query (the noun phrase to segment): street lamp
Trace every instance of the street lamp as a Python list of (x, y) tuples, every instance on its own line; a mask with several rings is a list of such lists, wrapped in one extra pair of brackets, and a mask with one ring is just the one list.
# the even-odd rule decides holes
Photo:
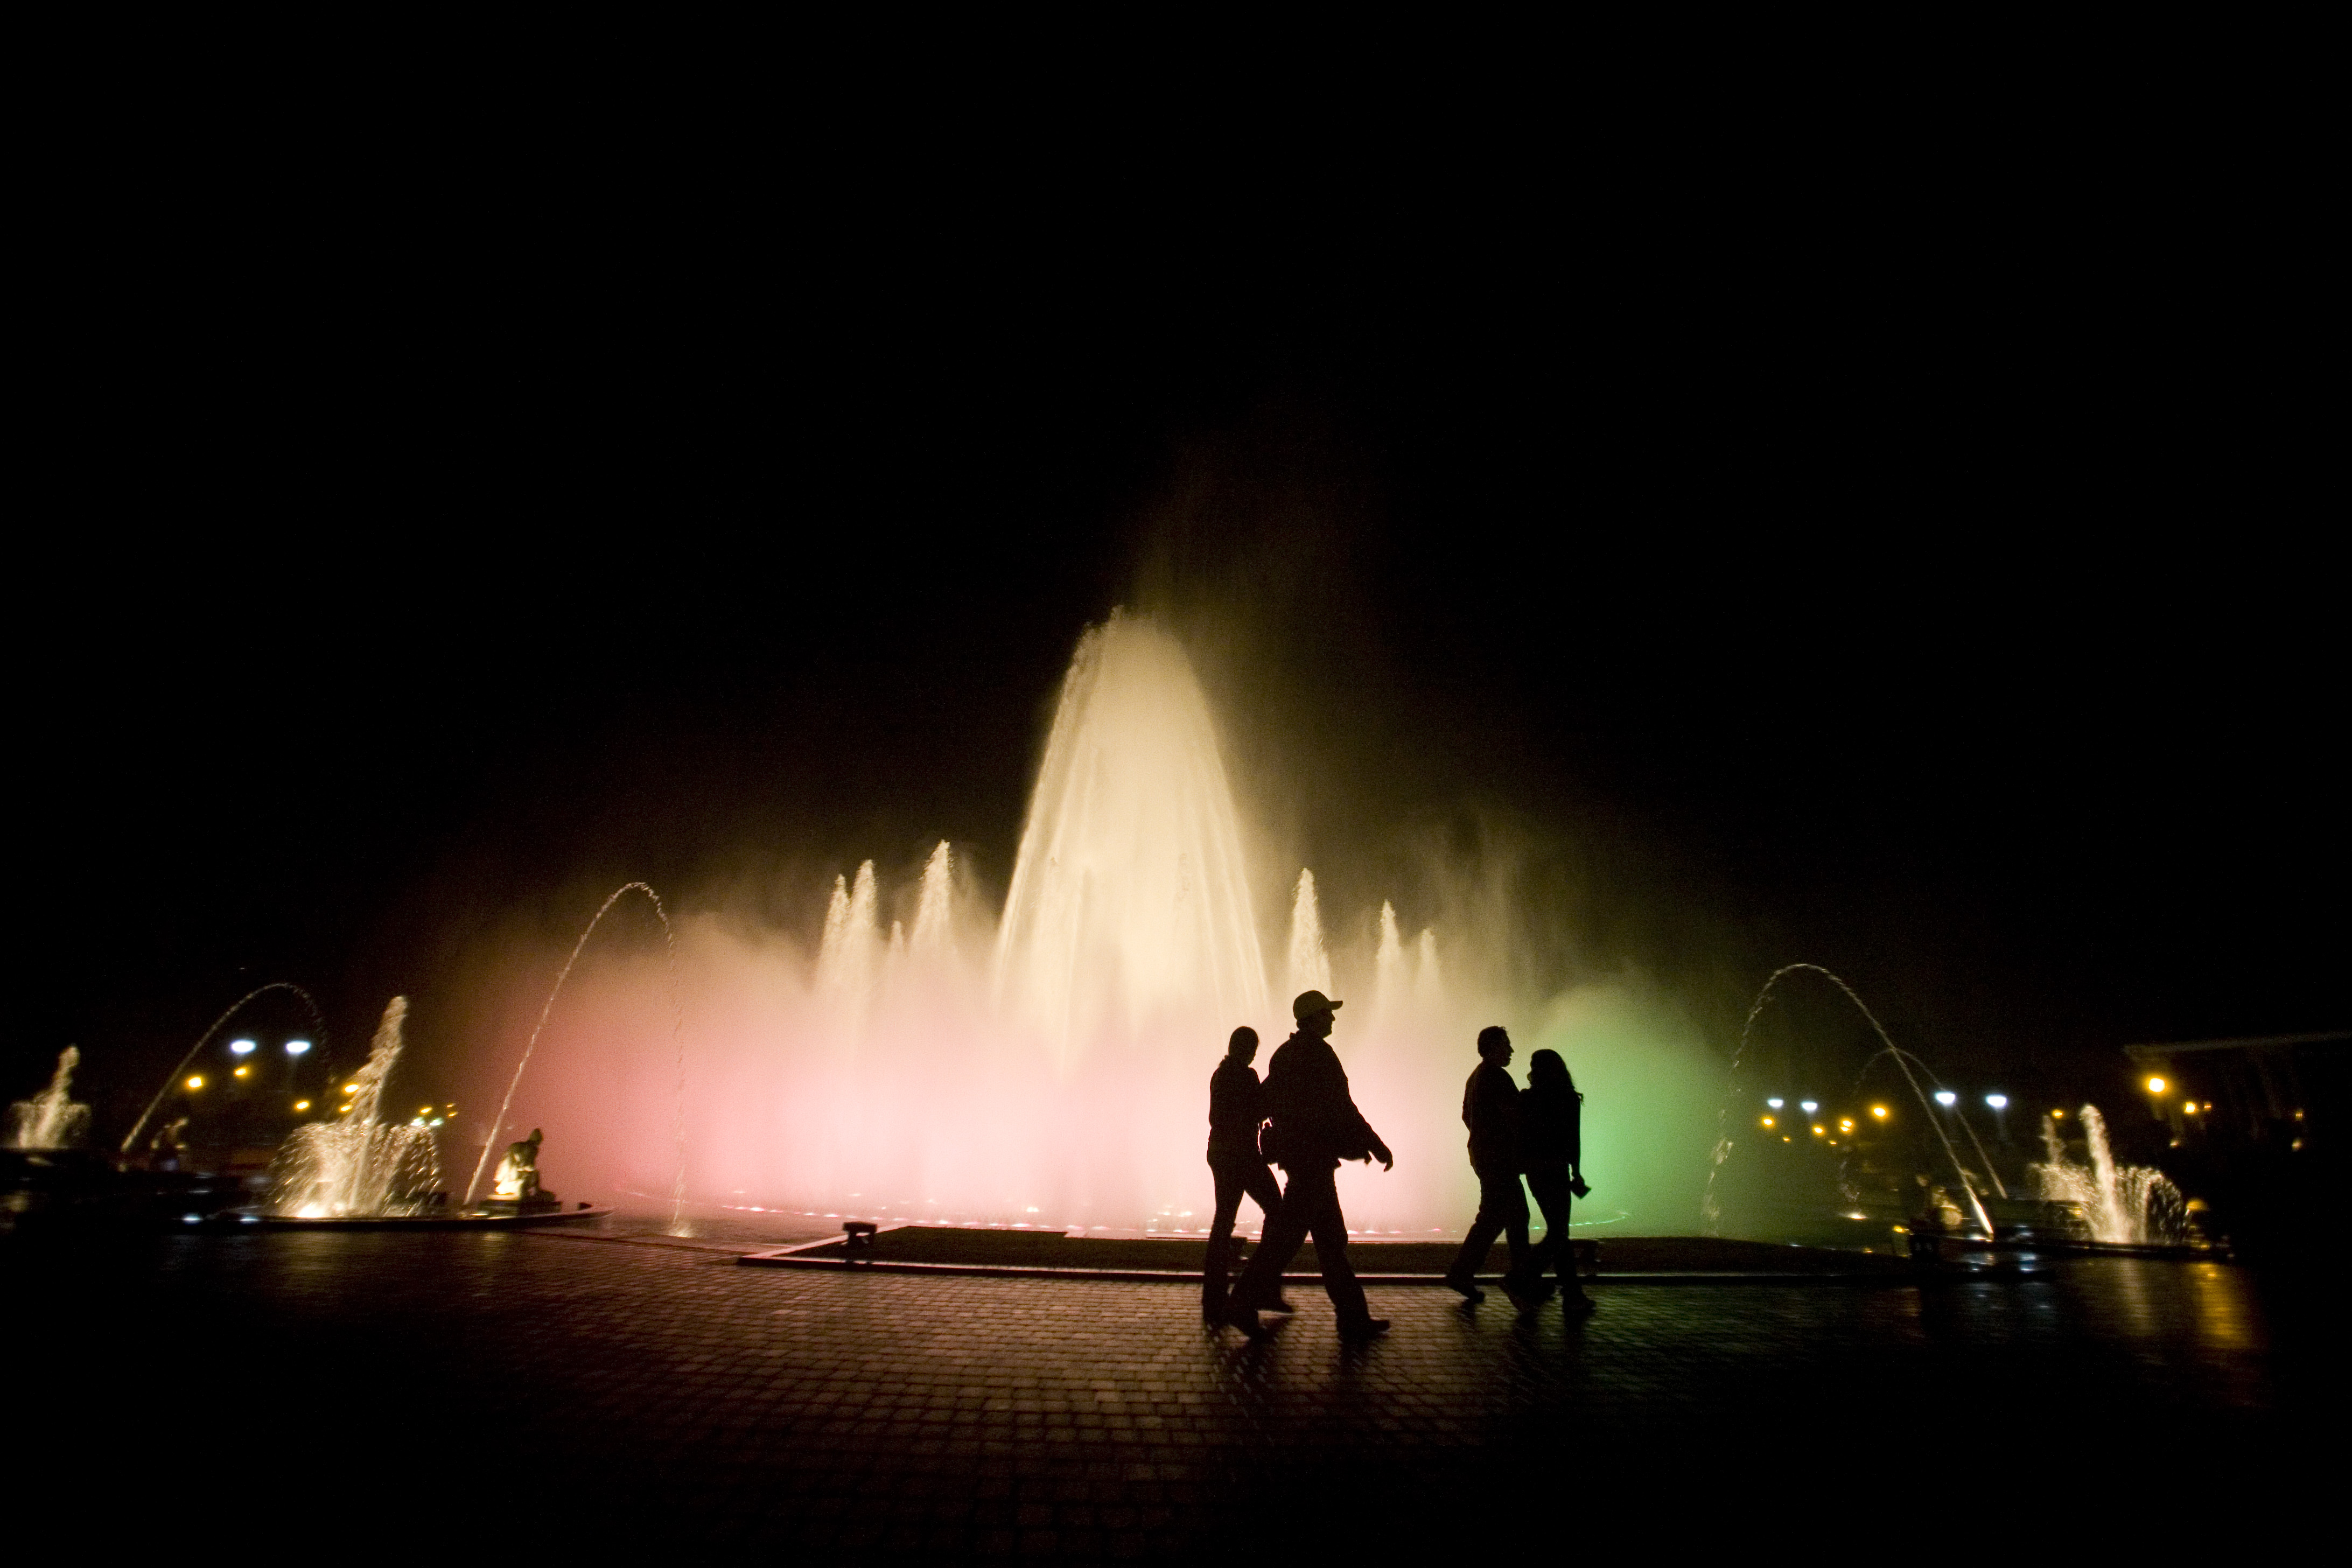
[(1819, 1102), (1812, 1100), (1806, 1100), (1800, 1102), (1801, 1110), (1809, 1116), (1818, 1111)]
[(1957, 1105), (1958, 1098), (1956, 1092), (1946, 1089), (1940, 1089), (1935, 1092), (1934, 1097), (1938, 1105), (1948, 1110)]
[(302, 1038), (290, 1038), (285, 1042), (284, 1049), (289, 1057), (299, 1057), (307, 1053), (311, 1047), (311, 1041)]
[(250, 1055), (257, 1048), (257, 1042), (250, 1038), (239, 1038), (230, 1042), (228, 1048), (232, 1054), (240, 1057)]
[(2010, 1100), (2005, 1094), (1996, 1092), (1984, 1095), (1984, 1102), (1994, 1113), (1996, 1120), (1997, 1139), (2002, 1143), (2006, 1143), (2005, 1112)]

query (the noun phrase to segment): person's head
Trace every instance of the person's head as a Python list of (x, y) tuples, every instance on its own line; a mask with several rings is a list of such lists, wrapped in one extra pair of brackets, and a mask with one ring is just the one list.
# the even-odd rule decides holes
[(1571, 1095), (1576, 1093), (1572, 1077), (1559, 1052), (1547, 1048), (1532, 1053), (1528, 1070), (1529, 1088), (1542, 1091)]
[(1253, 1060), (1260, 1044), (1259, 1037), (1255, 1029), (1245, 1026), (1234, 1028), (1229, 1039), (1228, 1057), (1245, 1065)]
[(1318, 990), (1309, 990), (1299, 994), (1293, 1001), (1293, 1015), (1299, 1034), (1317, 1039), (1328, 1038), (1334, 1029), (1336, 1010), (1345, 1004), (1329, 999)]
[(1489, 1026), (1480, 1031), (1476, 1042), (1477, 1053), (1486, 1061), (1496, 1066), (1507, 1066), (1513, 1056), (1513, 1047), (1506, 1029), (1499, 1026)]

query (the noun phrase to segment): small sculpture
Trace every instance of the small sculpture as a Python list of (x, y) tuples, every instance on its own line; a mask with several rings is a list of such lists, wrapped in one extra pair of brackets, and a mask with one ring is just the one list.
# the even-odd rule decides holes
[(493, 1200), (531, 1205), (554, 1202), (555, 1194), (541, 1189), (536, 1162), (543, 1138), (542, 1131), (535, 1128), (529, 1139), (510, 1143), (497, 1171), (492, 1194)]

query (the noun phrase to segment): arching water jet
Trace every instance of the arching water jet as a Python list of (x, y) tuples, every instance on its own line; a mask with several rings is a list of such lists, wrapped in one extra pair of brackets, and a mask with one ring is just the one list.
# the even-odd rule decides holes
[(1705, 1235), (1717, 1235), (1722, 1214), (1716, 1190), (1717, 1175), (1733, 1149), (1728, 1121), (1730, 1107), (1747, 1047), (1757, 1020), (1779, 983), (1787, 975), (1802, 972), (1816, 973), (1830, 981), (1857, 1009), (1885, 1047), (1884, 1054), (1892, 1053), (1927, 1112), (1928, 1123), (1954, 1168), (1977, 1220), (1987, 1237), (1994, 1234), (1990, 1218), (1908, 1063), (1866, 1004), (1842, 978), (1822, 966), (1806, 962), (1784, 965), (1769, 976), (1748, 1013), (1727, 1079), (1718, 1114), (1717, 1137), (1713, 1149), (1700, 1214)]
[(686, 1183), (685, 1079), (682, 997), (677, 985), (675, 933), (660, 895), (646, 882), (633, 880), (613, 890), (583, 928), (550, 993), (498, 1110), (487, 1131), (479, 1157), (465, 1193), (464, 1205), (471, 1207), (492, 1151), (505, 1127), (507, 1116), (554, 1005), (589, 939), (606, 914), (625, 896), (632, 891), (642, 892), (650, 901), (664, 931), (677, 1058), (677, 1077), (674, 1120), (677, 1163), (670, 1227), (674, 1234), (682, 1229)]

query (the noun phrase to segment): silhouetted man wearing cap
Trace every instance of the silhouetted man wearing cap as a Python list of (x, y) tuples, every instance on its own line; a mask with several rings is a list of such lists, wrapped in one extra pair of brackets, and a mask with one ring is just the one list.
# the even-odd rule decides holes
[(1261, 1332), (1256, 1312), (1278, 1301), (1281, 1276), (1310, 1232), (1316, 1244), (1325, 1289), (1331, 1300), (1343, 1340), (1360, 1342), (1387, 1331), (1389, 1321), (1370, 1317), (1364, 1295), (1347, 1258), (1347, 1229), (1336, 1191), (1336, 1172), (1340, 1159), (1379, 1159), (1384, 1169), (1393, 1169), (1393, 1155), (1352, 1102), (1346, 1073), (1328, 1041), (1339, 1004), (1310, 989), (1294, 999), (1295, 1033), (1275, 1050), (1264, 1089), (1271, 1123), (1269, 1153), (1290, 1175), (1279, 1207), (1265, 1227), (1259, 1247), (1226, 1302), (1225, 1320), (1255, 1336)]

